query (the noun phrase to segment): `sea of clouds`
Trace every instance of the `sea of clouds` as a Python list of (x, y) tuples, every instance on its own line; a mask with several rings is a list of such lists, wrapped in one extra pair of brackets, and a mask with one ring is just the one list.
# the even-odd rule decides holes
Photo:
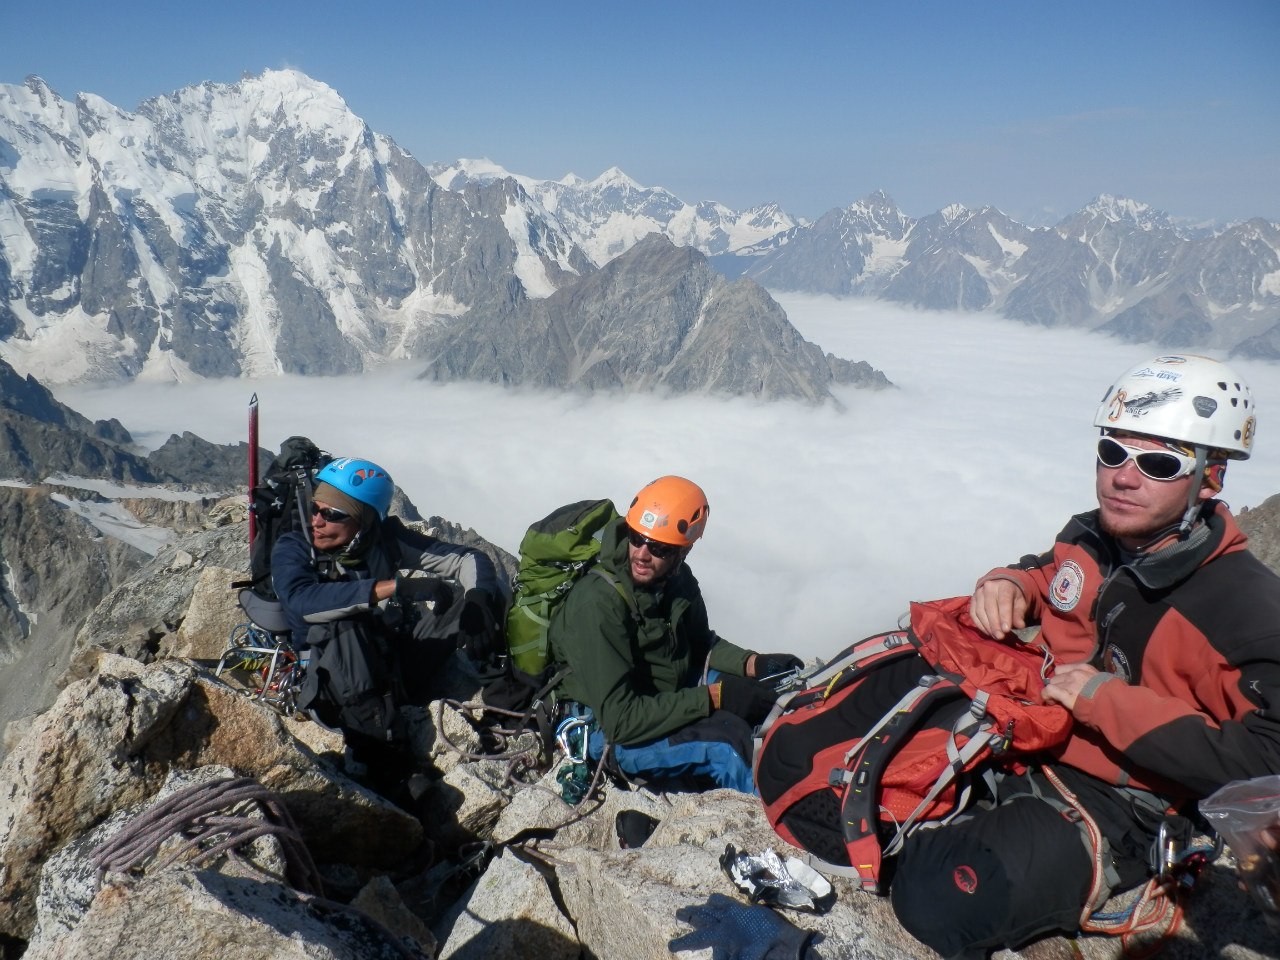
[[(260, 401), (260, 443), (273, 451), (289, 435), (304, 434), (335, 454), (367, 457), (385, 466), (421, 511), (462, 523), (514, 554), (525, 528), (561, 503), (610, 496), (623, 510), (638, 487), (664, 473), (680, 473), (704, 485), (712, 507), (707, 534), (690, 556), (718, 633), (749, 647), (827, 657), (855, 638), (894, 626), (910, 601), (962, 594), (990, 567), (1047, 549), (1069, 515), (1093, 507), (1093, 415), (1105, 388), (1130, 365), (1166, 351), (1070, 330), (1046, 330), (984, 315), (913, 311), (880, 302), (775, 294), (803, 335), (836, 355), (870, 362), (895, 382), (892, 391), (840, 390), (838, 406), (700, 397), (565, 394), (416, 381), (416, 365), (402, 362), (364, 376), (213, 381), (60, 388), (59, 398), (91, 418), (117, 417), (147, 449), (186, 429), (222, 444), (246, 439), (248, 401), (255, 391)], [(1261, 410), (1258, 453), (1228, 470), (1225, 499), (1238, 511), (1280, 492), (1280, 427), (1273, 437), (1270, 411), (1280, 411), (1280, 365), (1231, 361), (1250, 383)]]

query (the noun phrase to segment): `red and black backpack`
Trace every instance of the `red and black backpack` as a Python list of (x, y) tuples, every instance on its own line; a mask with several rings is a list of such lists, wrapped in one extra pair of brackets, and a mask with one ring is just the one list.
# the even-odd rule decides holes
[(882, 857), (896, 853), (908, 834), (925, 822), (944, 820), (965, 808), (973, 784), (994, 768), (1020, 769), (1019, 759), (1065, 741), (1072, 719), (1062, 706), (1041, 703), (1044, 673), (1051, 661), (1042, 646), (987, 638), (968, 620), (968, 596), (911, 605), (909, 628), (871, 636), (852, 645), (809, 679), (807, 688), (782, 698), (757, 735), (754, 778), (770, 823), (783, 839), (807, 853), (810, 864), (827, 874), (850, 877), (868, 891), (883, 893)]

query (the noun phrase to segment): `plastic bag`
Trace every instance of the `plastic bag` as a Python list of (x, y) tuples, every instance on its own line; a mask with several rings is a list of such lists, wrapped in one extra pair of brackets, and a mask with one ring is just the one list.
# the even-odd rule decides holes
[(1229, 783), (1199, 803), (1200, 811), (1235, 854), (1239, 876), (1249, 894), (1262, 911), (1272, 929), (1280, 931), (1280, 805), (1280, 774)]

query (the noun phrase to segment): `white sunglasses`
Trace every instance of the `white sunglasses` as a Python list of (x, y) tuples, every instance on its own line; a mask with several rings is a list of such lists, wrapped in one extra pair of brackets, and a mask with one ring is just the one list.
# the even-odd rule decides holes
[(1113, 469), (1122, 467), (1127, 461), (1132, 460), (1143, 475), (1156, 481), (1170, 481), (1193, 473), (1196, 466), (1196, 458), (1167, 449), (1148, 449), (1126, 445), (1111, 437), (1104, 436), (1099, 439), (1097, 446), (1097, 460), (1105, 467)]

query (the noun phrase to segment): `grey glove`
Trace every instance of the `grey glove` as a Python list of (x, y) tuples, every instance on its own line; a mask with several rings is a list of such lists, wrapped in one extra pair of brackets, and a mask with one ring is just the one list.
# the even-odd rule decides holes
[(769, 908), (757, 905), (746, 905), (722, 894), (712, 894), (706, 904), (683, 907), (676, 914), (677, 919), (693, 927), (691, 932), (668, 942), (672, 952), (713, 948), (712, 960), (802, 960), (813, 933), (795, 926)]

